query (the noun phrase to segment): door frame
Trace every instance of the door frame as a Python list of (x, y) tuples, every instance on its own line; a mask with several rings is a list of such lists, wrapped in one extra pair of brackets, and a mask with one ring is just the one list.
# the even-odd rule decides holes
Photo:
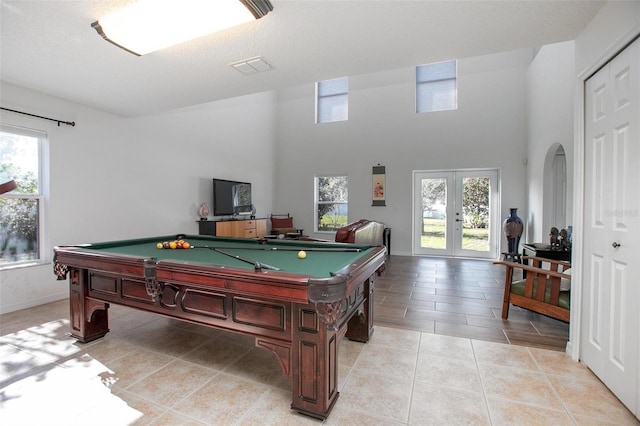
[[(488, 259), (498, 259), (500, 251), (501, 223), (501, 209), (500, 202), (501, 196), (500, 169), (496, 168), (470, 168), (467, 169), (413, 170), (412, 175), (412, 230), (411, 234), (412, 238), (412, 255), (417, 256), (434, 256), (467, 258)], [(471, 255), (470, 251), (466, 251), (461, 249), (461, 253), (456, 255), (455, 248), (455, 244), (461, 243), (455, 235), (447, 236), (447, 241), (452, 245), (451, 252), (442, 254), (434, 253), (419, 253), (416, 244), (417, 224), (418, 218), (422, 217), (422, 212), (416, 198), (416, 184), (417, 176), (421, 174), (429, 174), (429, 173), (445, 175), (451, 175), (457, 189), (457, 177), (465, 177), (468, 175), (481, 174), (491, 175), (490, 178), (495, 180), (495, 189), (492, 190), (490, 195), (492, 204), (490, 217), (489, 252), (487, 256), (476, 257)], [(458, 202), (462, 202), (462, 194), (456, 194), (450, 195), (449, 191), (447, 195), (448, 206), (453, 201)], [(454, 218), (454, 214), (447, 214), (447, 227), (449, 227)]]
[(582, 311), (581, 306), (583, 297), (582, 276), (584, 249), (583, 251), (584, 219), (583, 215), (584, 207), (585, 177), (585, 116), (585, 84), (588, 79), (634, 41), (640, 34), (640, 25), (635, 25), (606, 47), (594, 62), (579, 73), (576, 80), (576, 101), (574, 105), (574, 184), (573, 205), (577, 207), (573, 209), (573, 220), (572, 277), (571, 305), (569, 335), (569, 340), (566, 347), (566, 352), (576, 362), (580, 360), (581, 354)]

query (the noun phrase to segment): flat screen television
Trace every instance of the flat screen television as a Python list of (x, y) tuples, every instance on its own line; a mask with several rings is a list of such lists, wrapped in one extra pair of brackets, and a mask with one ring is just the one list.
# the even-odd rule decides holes
[(213, 179), (213, 216), (240, 215), (250, 215), (252, 212), (251, 185), (250, 183), (218, 179)]

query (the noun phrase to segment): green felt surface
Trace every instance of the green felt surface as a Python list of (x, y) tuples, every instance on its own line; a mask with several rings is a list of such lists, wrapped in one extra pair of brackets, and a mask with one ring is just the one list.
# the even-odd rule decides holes
[[(248, 239), (209, 237), (187, 235), (183, 239), (198, 248), (182, 249), (158, 249), (155, 244), (166, 241), (174, 241), (176, 235), (150, 238), (83, 245), (82, 248), (107, 253), (145, 257), (154, 257), (158, 259), (211, 264), (253, 270), (253, 265), (204, 247), (214, 247), (236, 256), (278, 267), (281, 271), (316, 277), (329, 277), (332, 272), (337, 272), (370, 252), (373, 248), (366, 246), (321, 243), (292, 240), (269, 240), (264, 244), (260, 244), (258, 240)], [(332, 251), (312, 251), (327, 248), (335, 250), (360, 248), (362, 252)], [(306, 259), (298, 259), (298, 249), (306, 250)]]
[[(566, 309), (570, 309), (570, 291), (561, 291), (559, 295), (559, 301), (558, 306)], [(512, 283), (511, 286), (511, 292), (518, 295), (524, 296), (525, 285), (526, 281), (524, 280), (520, 280)], [(544, 302), (548, 303), (550, 299), (551, 285), (550, 280), (547, 281)], [(533, 290), (533, 294), (536, 294), (537, 287), (537, 283), (534, 283)]]

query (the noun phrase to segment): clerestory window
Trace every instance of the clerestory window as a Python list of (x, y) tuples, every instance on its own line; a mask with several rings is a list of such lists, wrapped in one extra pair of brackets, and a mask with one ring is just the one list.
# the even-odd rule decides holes
[(416, 112), (418, 113), (451, 110), (457, 109), (457, 61), (453, 60), (449, 61), (416, 66)]
[(334, 79), (321, 81), (316, 83), (316, 123), (327, 123), (331, 122), (344, 121), (348, 120), (348, 77)]

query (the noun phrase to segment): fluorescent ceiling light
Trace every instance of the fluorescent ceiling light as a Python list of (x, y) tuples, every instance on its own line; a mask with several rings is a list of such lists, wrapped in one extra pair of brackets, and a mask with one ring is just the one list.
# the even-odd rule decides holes
[(140, 0), (102, 17), (91, 25), (104, 39), (125, 50), (139, 56), (260, 18), (273, 9), (269, 0)]

